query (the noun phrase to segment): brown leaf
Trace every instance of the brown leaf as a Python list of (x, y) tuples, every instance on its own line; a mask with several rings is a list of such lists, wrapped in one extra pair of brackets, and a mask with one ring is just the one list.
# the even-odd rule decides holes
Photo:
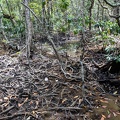
[(67, 99), (68, 98), (64, 98), (62, 101), (63, 104)]
[(108, 101), (102, 100), (99, 101), (103, 103), (108, 103)]
[(18, 102), (18, 107), (21, 107), (23, 105), (19, 103)]
[(118, 115), (114, 112), (112, 112), (115, 118), (116, 116)]
[(74, 98), (78, 98), (78, 96), (74, 96)]
[(109, 118), (111, 117), (111, 113), (106, 117)]
[(102, 117), (101, 118), (100, 120), (104, 120), (106, 118)]
[(102, 114), (102, 117), (106, 118), (106, 116)]
[(106, 108), (108, 106), (102, 106), (102, 108)]
[(116, 114), (120, 115), (120, 112), (116, 112)]
[(104, 115), (103, 114), (100, 120), (105, 120), (106, 116)]
[(4, 100), (8, 100), (9, 98), (8, 97), (4, 97)]
[(79, 104), (82, 104), (80, 103), (84, 100), (83, 99), (79, 99)]
[(32, 114), (35, 114), (35, 111), (32, 111)]

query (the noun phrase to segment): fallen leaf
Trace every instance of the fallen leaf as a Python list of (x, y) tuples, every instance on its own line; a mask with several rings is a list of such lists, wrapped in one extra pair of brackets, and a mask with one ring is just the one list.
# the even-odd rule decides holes
[(35, 111), (32, 111), (32, 114), (35, 114)]
[(115, 104), (117, 104), (118, 100), (117, 98), (115, 101)]
[(102, 117), (106, 118), (106, 116), (102, 114)]
[(118, 93), (116, 90), (113, 94), (114, 94), (114, 95)]
[(80, 103), (84, 100), (83, 99), (79, 99), (79, 104), (82, 104)]
[(114, 111), (113, 114), (115, 118), (117, 115)]
[(18, 102), (18, 107), (21, 107), (23, 105), (19, 103)]
[(106, 118), (102, 117), (101, 118), (100, 120), (104, 120)]
[(38, 106), (39, 105), (39, 101), (36, 101), (36, 105)]
[(108, 106), (102, 106), (102, 108), (106, 108)]
[(67, 99), (68, 98), (64, 98), (62, 101), (63, 104)]
[(100, 120), (105, 120), (106, 116), (104, 115), (103, 114)]
[(110, 114), (106, 117), (109, 118), (111, 117), (111, 114)]
[(108, 103), (108, 101), (102, 100), (99, 101), (103, 103)]
[(120, 115), (120, 112), (116, 112), (116, 114)]
[(8, 97), (4, 97), (4, 100), (8, 100), (9, 98)]
[(74, 96), (74, 98), (78, 98), (78, 96)]

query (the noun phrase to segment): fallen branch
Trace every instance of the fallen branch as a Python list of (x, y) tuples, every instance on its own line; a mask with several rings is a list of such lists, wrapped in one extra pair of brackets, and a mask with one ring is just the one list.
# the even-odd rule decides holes
[(49, 110), (81, 110), (83, 108), (75, 107), (54, 107), (52, 108), (47, 109)]
[(10, 107), (2, 112), (1, 111), (0, 115), (3, 114), (7, 113), (8, 112), (14, 108), (16, 107), (14, 106), (12, 106)]
[(23, 115), (27, 116), (25, 115), (31, 116), (35, 119), (38, 120), (38, 118), (37, 118), (30, 113), (28, 112), (23, 112), (21, 113), (17, 113), (10, 116), (1, 117), (0, 120), (10, 120), (16, 117), (21, 116), (25, 116)]

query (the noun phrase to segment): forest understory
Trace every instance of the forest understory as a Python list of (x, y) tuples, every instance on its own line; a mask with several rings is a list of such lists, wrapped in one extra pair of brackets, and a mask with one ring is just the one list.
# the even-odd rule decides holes
[[(119, 74), (119, 63), (113, 62), (115, 61), (109, 62), (106, 61), (105, 52), (102, 45), (102, 42), (98, 42), (90, 40), (87, 40), (84, 49), (84, 53), (82, 63), (80, 61), (81, 50), (79, 47), (75, 50), (71, 49), (65, 50), (63, 45), (59, 46), (57, 50), (60, 57), (62, 61), (62, 66), (56, 56), (52, 47), (47, 43), (42, 43), (42, 44), (38, 41), (36, 41), (35, 45), (37, 49), (32, 55), (32, 58), (28, 61), (24, 55), (25, 50), (17, 52), (13, 50), (4, 50), (4, 48), (1, 44), (0, 55), (0, 120), (108, 120), (120, 120), (120, 88), (119, 84), (120, 79)], [(73, 43), (69, 41), (75, 41), (76, 37), (75, 37), (65, 41), (64, 45), (68, 46)]]

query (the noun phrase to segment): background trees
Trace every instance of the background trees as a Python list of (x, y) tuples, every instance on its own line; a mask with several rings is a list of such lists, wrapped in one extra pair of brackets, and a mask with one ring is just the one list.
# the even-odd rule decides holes
[[(31, 32), (32, 36), (36, 36), (36, 34), (42, 36), (46, 36), (47, 32), (51, 34), (60, 33), (60, 32), (71, 35), (72, 34), (78, 34), (83, 30), (94, 30), (94, 27), (99, 27), (103, 35), (107, 33), (112, 34), (118, 34), (120, 31), (120, 4), (119, 0), (113, 0), (115, 1), (107, 0), (56, 0), (58, 1), (50, 0), (41, 0), (39, 1), (35, 0), (29, 1), (29, 4), (25, 6), (25, 2), (21, 0), (1, 0), (0, 4), (1, 14), (0, 12), (1, 20), (1, 40), (6, 40), (11, 41), (14, 39), (23, 43), (25, 38), (27, 28), (30, 28), (32, 33)], [(27, 14), (26, 9), (30, 14), (30, 20), (29, 24), (27, 23), (28, 19), (24, 20)], [(83, 19), (85, 23), (84, 25), (83, 23)]]

